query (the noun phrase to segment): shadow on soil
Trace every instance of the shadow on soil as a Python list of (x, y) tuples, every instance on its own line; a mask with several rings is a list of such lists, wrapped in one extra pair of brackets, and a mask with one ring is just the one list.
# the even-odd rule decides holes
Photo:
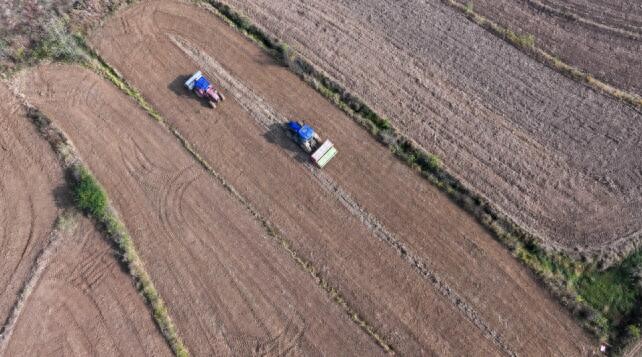
[(184, 83), (189, 79), (191, 75), (180, 75), (168, 85), (168, 89), (178, 96), (181, 97), (190, 97), (194, 100), (200, 102), (201, 106), (208, 108), (210, 108), (208, 101), (198, 97), (188, 89), (185, 87)]
[(65, 209), (73, 207), (74, 205), (72, 194), (69, 188), (66, 184), (53, 188), (52, 193), (56, 207), (61, 209)]
[(303, 163), (307, 162), (310, 160), (308, 156), (288, 135), (285, 128), (282, 124), (271, 124), (267, 132), (263, 135), (267, 142), (278, 146), (285, 150), (292, 157), (297, 161)]

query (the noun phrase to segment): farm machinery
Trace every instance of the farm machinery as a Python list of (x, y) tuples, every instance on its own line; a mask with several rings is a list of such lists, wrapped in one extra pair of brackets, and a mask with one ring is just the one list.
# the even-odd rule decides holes
[(286, 126), (289, 137), (294, 141), (308, 154), (309, 154), (312, 160), (319, 168), (323, 168), (338, 152), (331, 141), (327, 140), (323, 142), (313, 128), (306, 124), (296, 121), (289, 121)]
[(211, 83), (204, 76), (201, 71), (197, 71), (185, 82), (185, 86), (191, 91), (192, 91), (200, 98), (205, 98), (209, 104), (212, 108), (216, 108), (216, 104), (225, 99), (224, 95), (213, 87)]

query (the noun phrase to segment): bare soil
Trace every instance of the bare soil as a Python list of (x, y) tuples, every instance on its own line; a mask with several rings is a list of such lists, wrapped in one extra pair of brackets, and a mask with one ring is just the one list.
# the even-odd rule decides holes
[[(280, 230), (347, 298), (383, 335), (402, 354), (490, 354), (583, 355), (592, 349), (591, 341), (565, 312), (538, 285), (532, 276), (466, 214), (414, 172), (401, 164), (363, 130), (290, 72), (279, 66), (260, 49), (208, 11), (189, 4), (163, 1), (137, 4), (110, 20), (90, 39), (100, 53), (143, 93), (168, 121), (180, 131), (209, 164)], [(277, 125), (287, 118), (304, 119), (337, 144), (340, 153), (323, 172), (311, 168), (297, 147), (290, 142)], [(182, 82), (197, 68), (204, 70), (229, 98), (214, 111), (183, 89)]]
[(518, 32), (534, 34), (537, 44), (566, 62), (585, 70), (600, 79), (621, 89), (628, 90), (642, 95), (642, 80), (640, 76), (642, 70), (642, 3), (623, 0), (610, 1), (606, 0), (530, 0), (526, 1), (496, 0), (474, 0), (475, 11)]
[(83, 218), (72, 235), (63, 237), (38, 284), (24, 307), (5, 352), (7, 356), (61, 356), (65, 355), (84, 356), (171, 356), (171, 351), (154, 322), (149, 309), (137, 291), (130, 276), (119, 262), (114, 249), (94, 227), (92, 222)]
[(11, 310), (17, 301), (18, 295), (30, 273), (38, 255), (45, 247), (64, 199), (63, 179), (60, 167), (47, 143), (40, 138), (34, 126), (25, 115), (25, 111), (8, 88), (1, 82), (0, 87), (0, 288), (0, 335)]
[(290, 44), (316, 65), (392, 119), (395, 125), (425, 148), (441, 157), (447, 168), (464, 183), (492, 202), (524, 228), (541, 237), (547, 245), (571, 251), (600, 252), (631, 249), (631, 241), (639, 240), (642, 229), (642, 156), (638, 155), (642, 147), (642, 114), (627, 105), (604, 96), (550, 69), (466, 19), (463, 15), (438, 0), (382, 1), (240, 1), (232, 0), (231, 3), (269, 31)]
[(110, 83), (85, 69), (69, 66), (49, 66), (40, 68), (23, 79), (25, 83), (38, 83), (24, 87), (26, 95), (65, 131), (108, 192), (129, 230), (151, 277), (168, 306), (169, 312), (189, 350), (196, 356), (265, 354), (274, 355), (294, 354), (299, 355), (378, 355), (383, 351), (318, 287), (315, 279), (297, 265), (285, 249), (268, 236), (264, 229), (245, 208), (237, 201), (185, 151), (172, 135), (151, 119), (131, 100)]

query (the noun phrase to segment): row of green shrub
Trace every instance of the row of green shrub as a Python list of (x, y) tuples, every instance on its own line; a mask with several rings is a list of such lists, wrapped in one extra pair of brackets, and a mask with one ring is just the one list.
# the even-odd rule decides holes
[[(464, 186), (444, 169), (440, 159), (436, 156), (425, 151), (391, 125), (388, 119), (379, 115), (363, 101), (329, 78), (280, 40), (271, 37), (238, 12), (220, 1), (210, 0), (210, 4), (234, 26), (273, 55), (279, 61), (290, 69), (369, 131), (380, 142), (388, 147), (392, 153), (417, 170), (425, 178), (444, 192), (454, 201), (471, 214), (512, 252), (514, 256), (536, 273), (545, 284), (585, 327), (604, 340), (609, 340), (618, 350), (631, 340), (638, 337), (641, 324), (640, 307), (640, 253), (633, 254), (621, 263), (603, 271), (592, 263), (573, 259), (562, 253), (549, 251), (540, 247), (538, 239), (519, 227), (508, 217), (500, 213), (487, 201)], [(501, 33), (510, 41), (524, 47), (533, 47), (535, 42), (531, 35), (521, 36), (507, 30)], [(471, 6), (464, 10), (472, 15), (473, 11)]]

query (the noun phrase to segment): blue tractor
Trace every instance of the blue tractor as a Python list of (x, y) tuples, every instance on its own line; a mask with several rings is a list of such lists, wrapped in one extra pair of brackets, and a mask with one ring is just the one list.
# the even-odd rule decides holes
[(306, 153), (310, 155), (312, 160), (318, 167), (323, 168), (338, 152), (334, 146), (333, 143), (328, 140), (322, 142), (319, 136), (311, 126), (297, 121), (289, 121), (286, 126), (290, 138), (296, 142)]

